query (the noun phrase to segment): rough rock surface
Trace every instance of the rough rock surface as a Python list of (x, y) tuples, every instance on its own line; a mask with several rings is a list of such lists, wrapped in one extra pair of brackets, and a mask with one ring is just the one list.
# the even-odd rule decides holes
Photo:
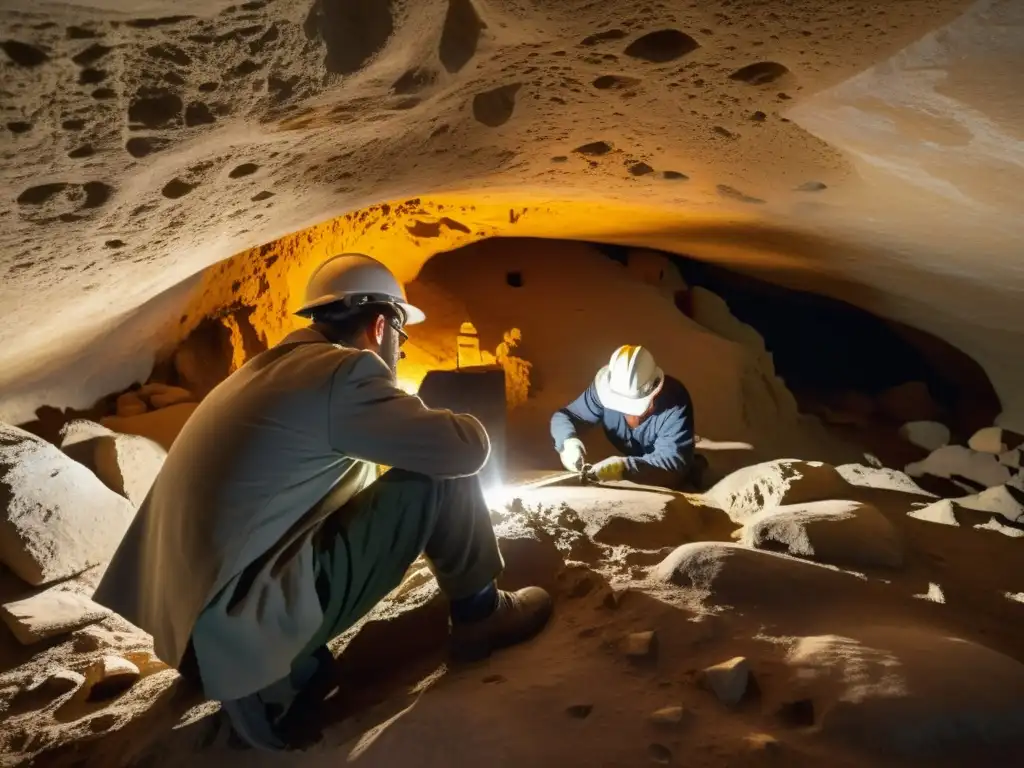
[(846, 634), (800, 638), (786, 659), (793, 672), (791, 695), (806, 695), (814, 704), (815, 723), (825, 735), (859, 751), (914, 757), (938, 757), (948, 750), (965, 750), (978, 743), (1006, 743), (1017, 740), (1024, 729), (1024, 666), (1019, 661), (967, 640), (916, 627), (865, 626)]
[[(542, 583), (557, 599), (553, 621), (536, 639), (469, 666), (446, 665), (447, 610), (426, 562), (415, 563), (398, 589), (331, 645), (346, 695), (313, 702), (300, 716), (314, 745), (289, 757), (301, 768), (352, 758), (367, 766), (412, 765), (441, 768), (456, 750), (470, 764), (506, 763), (527, 765), (620, 764), (843, 766), (898, 764), (912, 756), (946, 768), (1017, 764), (1024, 753), (1019, 734), (1021, 621), (1020, 541), (963, 526), (957, 529), (903, 517), (923, 496), (870, 485), (871, 473), (862, 474), (863, 485), (846, 485), (847, 499), (874, 506), (900, 529), (906, 554), (904, 568), (864, 576), (804, 558), (752, 549), (727, 539), (738, 526), (706, 496), (624, 488), (572, 487), (515, 490), (492, 511), (507, 566), (500, 583), (507, 588)], [(67, 637), (40, 644), (37, 655), (0, 675), (0, 705), (5, 706), (5, 747), (13, 759), (66, 768), (76, 764), (241, 768), (263, 758), (233, 747), (211, 705), (192, 697), (175, 672), (153, 657), (151, 641), (114, 615)], [(60, 670), (81, 670), (87, 675), (38, 686)]]
[(967, 447), (956, 445), (950, 445), (937, 449), (922, 461), (909, 464), (905, 468), (908, 475), (919, 476), (929, 474), (939, 477), (953, 479), (962, 478), (986, 488), (1003, 484), (1011, 479), (1010, 469), (999, 463), (997, 456), (991, 453), (975, 451)]
[(900, 429), (900, 434), (911, 443), (932, 452), (950, 443), (951, 435), (948, 426), (940, 422), (932, 421), (913, 421), (904, 424)]
[(753, 465), (733, 473), (709, 490), (708, 495), (737, 522), (745, 522), (756, 513), (783, 505), (825, 500), (842, 497), (849, 485), (834, 467), (818, 462), (808, 462), (790, 459)]
[(0, 557), (11, 570), (28, 583), (38, 585), (77, 574), (92, 566), (106, 562), (115, 549), (134, 515), (134, 509), (128, 501), (111, 491), (90, 471), (68, 457), (55, 447), (24, 431), (10, 426), (0, 425), (0, 534)]
[[(970, 0), (917, 0), (855, 12), (815, 0), (764, 2), (754, 18), (732, 3), (643, 5), (581, 1), (557, 7), (517, 0), (441, 0), (378, 4), (280, 0), (241, 3), (151, 0), (134, 12), (106, 3), (72, 4), (59, 19), (46, 7), (20, 2), (3, 6), (3, 154), (5, 163), (4, 254), (3, 418), (20, 423), (40, 404), (76, 405), (145, 377), (158, 330), (177, 330), (184, 293), (167, 290), (211, 264), (319, 221), (385, 201), (395, 217), (371, 226), (366, 219), (326, 225), (322, 247), (338, 242), (388, 253), (408, 279), (432, 253), (489, 234), (576, 236), (659, 247), (815, 277), (821, 291), (833, 263), (857, 263), (849, 299), (881, 298), (901, 318), (942, 333), (991, 368), (1006, 402), (1020, 379), (1001, 358), (1020, 342), (1015, 286), (1021, 283), (1007, 244), (1018, 242), (1013, 148), (1015, 79), (1000, 68), (1014, 56), (1012, 2), (968, 11)], [(256, 254), (248, 260), (252, 285), (220, 284), (209, 298), (251, 301), (264, 275), (253, 275)], [(52, 365), (68, 354), (89, 368), (88, 393)], [(465, 211), (446, 198), (454, 188), (477, 190)], [(930, 310), (953, 301), (956, 324)], [(695, 212), (684, 227), (664, 210)], [(924, 66), (944, 70), (942, 79), (917, 77)], [(904, 235), (901, 249), (885, 241), (895, 230)], [(979, 273), (969, 287), (950, 274)]]
[(98, 621), (110, 614), (110, 610), (95, 603), (84, 595), (55, 587), (27, 598), (0, 605), (0, 616), (22, 644), (29, 645), (54, 636), (69, 633), (84, 626)]
[(822, 562), (841, 565), (896, 568), (903, 564), (903, 546), (899, 535), (888, 518), (872, 505), (851, 501), (834, 500), (782, 506), (758, 514), (748, 520), (741, 532), (741, 543), (754, 548), (780, 550), (797, 557), (812, 558)]
[(156, 477), (166, 457), (166, 450), (151, 439), (135, 435), (118, 433), (101, 425), (83, 421), (69, 423), (61, 448), (70, 456), (91, 469), (108, 488), (128, 499), (137, 508), (143, 501)]

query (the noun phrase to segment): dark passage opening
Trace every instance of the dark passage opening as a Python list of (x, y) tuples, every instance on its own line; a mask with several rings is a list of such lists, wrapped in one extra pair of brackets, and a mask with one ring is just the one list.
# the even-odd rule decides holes
[[(866, 430), (883, 426), (888, 431), (906, 421), (932, 419), (949, 425), (955, 442), (965, 442), (977, 429), (993, 424), (1001, 409), (999, 398), (980, 365), (955, 347), (927, 333), (881, 317), (837, 299), (785, 287), (692, 258), (663, 253), (677, 268), (690, 290), (677, 293), (676, 303), (680, 310), (692, 317), (692, 288), (701, 287), (722, 297), (735, 317), (759, 332), (774, 360), (776, 371), (795, 395), (802, 411), (815, 414), (832, 427)], [(627, 265), (632, 248), (594, 243), (608, 258)]]

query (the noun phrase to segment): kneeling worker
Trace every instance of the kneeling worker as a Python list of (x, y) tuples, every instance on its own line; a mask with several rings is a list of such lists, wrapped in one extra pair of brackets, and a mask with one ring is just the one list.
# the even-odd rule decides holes
[[(247, 362), (206, 396), (177, 437), (155, 482), (114, 557), (93, 598), (153, 635), (157, 656), (199, 682), (208, 697), (221, 702), (236, 732), (252, 746), (274, 750), (287, 748), (288, 709), (332, 659), (325, 645), (354, 624), (400, 583), (409, 566), (423, 553), (450, 605), (450, 652), (455, 660), (473, 660), (535, 635), (549, 619), (553, 602), (545, 591), (534, 586), (511, 594), (497, 589), (494, 581), (504, 567), (477, 475), (489, 456), (490, 443), (482, 424), (470, 415), (431, 409), (396, 386), (396, 369), (406, 335), (403, 326), (424, 320), (423, 312), (408, 304), (403, 288), (383, 264), (365, 255), (343, 254), (323, 263), (311, 278), (300, 314), (314, 321)], [(375, 480), (377, 463), (394, 468)]]
[(680, 489), (699, 485), (704, 459), (694, 453), (695, 435), (692, 403), (688, 391), (680, 381), (664, 374), (646, 347), (625, 345), (617, 349), (586, 390), (573, 403), (553, 414), (550, 424), (552, 440), (564, 466), (570, 471), (582, 471), (587, 451), (577, 433), (581, 428), (601, 424), (609, 441), (622, 455), (609, 457), (593, 466), (593, 474), (599, 480), (606, 481), (626, 479), (638, 483)]

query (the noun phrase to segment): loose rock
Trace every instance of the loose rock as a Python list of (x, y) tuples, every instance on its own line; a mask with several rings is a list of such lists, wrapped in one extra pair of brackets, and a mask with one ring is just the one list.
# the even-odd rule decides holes
[(940, 422), (930, 421), (915, 421), (906, 423), (899, 429), (899, 434), (910, 443), (929, 451), (935, 450), (949, 444), (951, 436), (949, 428)]
[(737, 706), (746, 694), (750, 678), (750, 672), (747, 660), (743, 657), (735, 657), (727, 661), (704, 669), (701, 675), (702, 683), (717, 696), (720, 701), (728, 706)]
[(84, 626), (101, 620), (111, 613), (108, 609), (97, 604), (87, 597), (77, 593), (51, 588), (34, 596), (0, 606), (0, 615), (18, 640), (25, 645), (30, 645), (51, 637), (71, 632)]
[(706, 494), (716, 503), (736, 522), (742, 523), (759, 512), (786, 504), (794, 504), (840, 498), (848, 494), (849, 486), (834, 467), (818, 462), (810, 462), (789, 459), (762, 463), (741, 469), (722, 479)]
[(996, 426), (981, 429), (974, 433), (968, 442), (968, 446), (973, 450), (980, 452), (998, 455), (1021, 446), (1024, 442), (1024, 436)]
[(159, 444), (145, 437), (116, 433), (101, 425), (85, 421), (72, 422), (77, 425), (61, 443), (61, 447), (67, 454), (93, 471), (108, 488), (131, 501), (136, 508), (140, 506), (152, 485), (166, 457), (166, 452)]
[(950, 445), (937, 449), (922, 461), (908, 464), (904, 470), (913, 477), (928, 474), (943, 478), (955, 480), (956, 476), (972, 481), (985, 487), (991, 487), (1006, 483), (1011, 477), (1009, 469), (998, 462), (997, 456), (990, 453), (982, 453), (959, 445)]
[(50, 444), (21, 429), (0, 424), (0, 557), (17, 576), (32, 585), (40, 585), (78, 574), (90, 567), (108, 561), (136, 512), (130, 503), (110, 490), (90, 471)]
[(649, 719), (653, 724), (661, 726), (672, 726), (681, 724), (687, 711), (682, 706), (670, 706), (656, 710), (650, 714)]
[(637, 659), (650, 657), (656, 653), (657, 649), (657, 643), (656, 634), (653, 630), (643, 632), (633, 633), (625, 637), (623, 648), (624, 654), (628, 657)]
[(140, 670), (131, 662), (123, 658), (115, 656), (105, 656), (90, 666), (86, 672), (86, 699), (91, 702), (109, 700), (120, 695), (133, 685), (140, 675)]
[(774, 549), (780, 547), (792, 556), (811, 558), (829, 563), (895, 568), (903, 565), (903, 547), (901, 539), (888, 519), (874, 506), (858, 502), (834, 500), (779, 507), (759, 514), (750, 519), (741, 531), (741, 544), (761, 549)]

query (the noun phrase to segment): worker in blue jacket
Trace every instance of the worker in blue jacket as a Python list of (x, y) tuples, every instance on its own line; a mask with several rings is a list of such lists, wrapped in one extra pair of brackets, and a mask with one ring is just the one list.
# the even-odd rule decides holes
[(581, 471), (586, 463), (586, 449), (577, 432), (582, 428), (600, 424), (610, 442), (621, 455), (609, 457), (592, 466), (593, 475), (600, 481), (626, 480), (677, 489), (699, 487), (705, 460), (694, 452), (695, 438), (693, 408), (689, 393), (680, 381), (666, 374), (657, 366), (651, 353), (642, 346), (626, 345), (618, 348), (587, 389), (568, 406), (556, 412), (551, 419), (551, 435), (563, 465), (570, 471)]

